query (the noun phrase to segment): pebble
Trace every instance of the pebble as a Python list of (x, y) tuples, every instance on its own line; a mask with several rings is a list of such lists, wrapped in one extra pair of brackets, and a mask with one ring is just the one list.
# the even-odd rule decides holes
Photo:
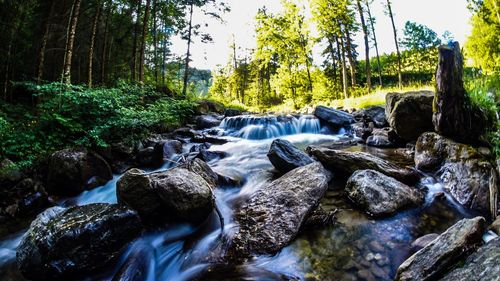
[(369, 270), (359, 270), (357, 275), (364, 280), (369, 281), (376, 281), (376, 279)]

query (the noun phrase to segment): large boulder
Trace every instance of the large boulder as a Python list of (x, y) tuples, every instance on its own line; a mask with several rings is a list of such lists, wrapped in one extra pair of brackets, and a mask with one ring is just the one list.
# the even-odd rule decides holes
[(377, 157), (371, 154), (363, 152), (357, 152), (345, 151), (311, 146), (307, 148), (307, 152), (323, 164), (328, 169), (335, 172), (340, 172), (344, 174), (348, 177), (358, 170), (366, 170), (368, 169), (375, 170), (405, 183), (410, 184), (417, 182), (420, 177), (418, 172), (410, 168), (400, 167), (386, 160)]
[(103, 185), (108, 181), (112, 179), (112, 174), (111, 169), (107, 162), (99, 155), (86, 149), (66, 149), (53, 153), (50, 157), (49, 162), (47, 182), (47, 193), (57, 195), (75, 195), (87, 190)]
[(196, 124), (198, 129), (206, 129), (215, 127), (219, 126), (222, 121), (223, 117), (223, 116), (216, 115), (212, 114), (210, 115), (206, 114), (206, 115), (197, 116), (195, 119)]
[(482, 243), (482, 236), (485, 229), (485, 220), (481, 217), (477, 217), (473, 219), (464, 219), (458, 222), (422, 249), (417, 252), (400, 265), (397, 272), (396, 280), (403, 281), (418, 281), (435, 280), (440, 277), (452, 266), (458, 262), (478, 246)]
[(251, 197), (236, 213), (235, 217), (240, 226), (238, 232), (234, 235), (229, 252), (232, 257), (248, 257), (254, 254), (274, 254), (286, 246), (295, 238), (301, 227), (306, 221), (310, 214), (315, 210), (328, 187), (328, 183), (331, 178), (331, 173), (325, 169), (320, 163), (317, 162), (295, 169), (257, 191)]
[(354, 123), (355, 121), (354, 117), (350, 114), (346, 112), (338, 110), (323, 106), (317, 106), (313, 114), (319, 119), (336, 128), (346, 127)]
[(119, 204), (124, 204), (137, 211), (143, 218), (157, 220), (176, 221), (199, 222), (207, 218), (215, 206), (214, 195), (212, 189), (217, 182), (218, 176), (209, 168), (205, 167), (205, 163), (197, 159), (193, 162), (187, 163), (179, 167), (163, 172), (148, 174), (141, 170), (135, 169), (129, 170), (117, 183), (117, 196)]
[(460, 203), (468, 208), (480, 211), (484, 214), (496, 215), (496, 201), (498, 196), (497, 175), (494, 166), (475, 148), (468, 145), (455, 142), (435, 133), (425, 133), (419, 137), (416, 145), (415, 156), (416, 167), (421, 170), (431, 172), (436, 172), (437, 177), (442, 181), (445, 189)]
[(136, 212), (126, 207), (109, 204), (93, 204), (68, 208), (55, 207), (47, 210), (36, 218), (23, 238), (17, 250), (17, 261), (20, 271), (26, 278), (34, 280), (69, 280), (78, 275), (89, 273), (101, 268), (118, 255), (125, 245), (140, 234), (142, 230), (141, 222)]
[(440, 134), (460, 142), (474, 144), (479, 143), (481, 136), (485, 134), (488, 128), (492, 125), (487, 115), (477, 106), (473, 105), (464, 87), (463, 78), (463, 60), (460, 47), (457, 41), (452, 44), (439, 47), (439, 58), (436, 79), (437, 89), (434, 101), (434, 109), (433, 122), (436, 131)]
[(422, 91), (418, 92), (396, 93), (386, 94), (386, 116), (389, 124), (394, 130), (400, 138), (408, 142), (416, 140), (422, 133), (435, 130), (432, 121), (432, 104), (434, 97), (433, 92), (427, 91)]
[(275, 168), (281, 172), (285, 173), (290, 171), (296, 168), (307, 165), (314, 161), (306, 154), (293, 145), (292, 143), (286, 140), (281, 139), (277, 139), (272, 142), (269, 152), (268, 152), (267, 156)]
[(349, 179), (346, 186), (346, 191), (349, 198), (357, 205), (370, 215), (377, 217), (391, 215), (398, 211), (406, 208), (418, 206), (424, 202), (424, 193), (416, 189), (410, 187), (394, 179), (374, 170), (361, 170), (354, 173)]
[(500, 278), (500, 238), (497, 237), (480, 248), (474, 253), (466, 259), (464, 265), (455, 269), (445, 276), (441, 281), (498, 281)]
[(388, 124), (385, 113), (385, 108), (382, 106), (372, 106), (367, 108), (358, 110), (353, 113), (354, 118), (359, 122), (363, 121), (364, 122), (373, 122), (376, 127), (379, 128), (383, 128), (387, 126)]

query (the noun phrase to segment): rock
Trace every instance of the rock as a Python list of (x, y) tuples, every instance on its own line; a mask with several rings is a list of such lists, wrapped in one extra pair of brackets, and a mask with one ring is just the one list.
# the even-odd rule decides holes
[(396, 145), (390, 140), (389, 135), (389, 131), (384, 129), (374, 129), (372, 135), (367, 138), (365, 143), (369, 146), (375, 147), (386, 148), (395, 147)]
[(208, 134), (205, 134), (201, 135), (196, 135), (192, 138), (192, 142), (197, 143), (209, 143), (213, 144), (220, 145), (227, 143), (228, 143), (228, 140), (219, 137), (207, 135)]
[(108, 147), (106, 148), (98, 148), (97, 152), (105, 158), (105, 159), (110, 165), (113, 173), (117, 174), (121, 174), (123, 173), (132, 167), (137, 165), (136, 156), (136, 149), (141, 146), (123, 142), (113, 143)]
[(389, 124), (394, 130), (399, 137), (408, 142), (416, 140), (422, 133), (435, 130), (432, 121), (432, 104), (434, 97), (433, 93), (429, 91), (421, 91), (419, 92), (397, 93), (389, 93), (386, 97), (386, 116)]
[(367, 123), (362, 122), (358, 122), (351, 125), (352, 129), (355, 136), (362, 139), (366, 141), (372, 134), (374, 129), (374, 124), (373, 122)]
[(417, 182), (420, 177), (418, 173), (412, 169), (399, 167), (392, 163), (368, 153), (362, 152), (352, 152), (319, 147), (310, 146), (307, 149), (308, 154), (312, 156), (322, 163), (328, 169), (335, 172), (341, 172), (349, 176), (358, 170), (365, 170), (369, 169), (377, 171), (394, 178), (405, 183), (410, 184)]
[(482, 240), (482, 235), (485, 229), (485, 220), (481, 217), (477, 217), (473, 219), (464, 219), (458, 222), (422, 249), (410, 257), (398, 268), (396, 279), (401, 281), (408, 280), (422, 281), (431, 280), (435, 280), (444, 274), (452, 266), (481, 244)]
[(430, 233), (432, 234), (429, 234), (422, 236), (415, 240), (411, 243), (411, 247), (413, 252), (416, 252), (423, 248), (429, 244), (439, 236), (439, 234), (434, 233)]
[(227, 157), (228, 154), (226, 152), (220, 151), (216, 151), (202, 150), (197, 154), (196, 158), (198, 158), (206, 162), (209, 162), (213, 160), (220, 159)]
[(317, 106), (313, 114), (319, 119), (323, 121), (336, 128), (345, 127), (350, 125), (355, 122), (354, 117), (350, 114), (343, 111), (338, 110), (330, 108), (323, 106)]
[(281, 172), (285, 173), (290, 171), (296, 168), (307, 165), (314, 161), (306, 154), (293, 145), (292, 143), (286, 140), (281, 139), (277, 139), (272, 142), (269, 152), (268, 152), (267, 156), (275, 168)]
[(367, 108), (358, 110), (353, 113), (354, 118), (358, 121), (373, 122), (376, 127), (379, 128), (383, 128), (387, 126), (388, 124), (387, 119), (386, 121), (385, 108), (382, 106), (372, 106)]
[(36, 280), (65, 280), (72, 279), (75, 275), (90, 273), (104, 266), (111, 260), (116, 257), (125, 245), (140, 234), (142, 229), (140, 219), (136, 212), (122, 206), (107, 204), (91, 204), (89, 205), (72, 207), (67, 209), (59, 207), (55, 207), (47, 210), (36, 218), (23, 238), (17, 250), (17, 261), (19, 269), (26, 278)]
[(232, 257), (248, 257), (254, 254), (274, 254), (290, 243), (295, 237), (303, 224), (318, 205), (326, 190), (332, 174), (324, 169), (320, 163), (315, 163), (295, 169), (272, 182), (267, 186), (257, 190), (245, 204), (236, 212), (235, 217), (240, 226), (238, 232), (234, 235), (229, 252)]
[(330, 226), (335, 224), (336, 220), (335, 213), (336, 215), (337, 210), (331, 211), (326, 211), (320, 206), (315, 210), (311, 213), (307, 220), (303, 223), (302, 228), (302, 230), (307, 229), (316, 229), (320, 227)]
[(183, 149), (183, 146), (181, 142), (177, 140), (165, 140), (159, 143), (158, 146), (162, 148), (163, 156), (164, 159), (169, 159), (173, 157), (174, 155), (182, 153)]
[(203, 161), (199, 159), (194, 159), (194, 160), (183, 163), (180, 167), (188, 170), (200, 176), (214, 189), (217, 185), (219, 176), (212, 170), (208, 164)]
[(163, 153), (157, 150), (156, 151), (154, 147), (148, 147), (138, 151), (136, 156), (137, 164), (142, 167), (156, 167), (161, 166), (161, 164), (163, 160)]
[(65, 149), (54, 153), (50, 156), (47, 183), (47, 193), (57, 195), (75, 195), (87, 190), (103, 185), (108, 181), (112, 179), (112, 174), (111, 169), (107, 162), (100, 156), (93, 152), (82, 148), (80, 149)]
[(36, 214), (48, 207), (50, 204), (47, 194), (41, 182), (39, 182), (30, 178), (26, 178), (14, 186), (10, 192), (0, 192), (1, 198), (0, 205), (4, 205), (6, 200), (12, 203), (9, 207), (5, 208), (12, 217), (28, 217)]
[(207, 142), (206, 143), (196, 144), (195, 144), (190, 148), (189, 152), (192, 153), (198, 153), (204, 150), (206, 150), (210, 148), (211, 146), (211, 144)]
[(173, 133), (174, 136), (181, 138), (192, 138), (199, 134), (194, 130), (190, 128), (184, 127), (185, 128), (180, 128), (175, 130)]
[(197, 106), (195, 110), (196, 115), (199, 115), (206, 114), (211, 112), (216, 113), (223, 114), (225, 113), (225, 109), (224, 105), (218, 102), (211, 101), (205, 100), (199, 100), (201, 101), (197, 101)]
[(496, 233), (496, 234), (500, 236), (500, 216), (498, 216), (494, 222), (490, 225), (489, 229)]
[(443, 182), (444, 187), (459, 203), (468, 208), (480, 211), (484, 214), (488, 214), (495, 215), (497, 206), (493, 203), (497, 200), (498, 195), (497, 178), (495, 167), (474, 148), (468, 145), (455, 142), (435, 133), (426, 133), (418, 138), (415, 154), (415, 162), (418, 169), (430, 172), (436, 172), (436, 176)]
[(131, 169), (124, 174), (118, 181), (116, 190), (118, 203), (125, 205), (135, 210), (144, 218), (157, 217), (161, 216), (164, 211), (161, 198), (157, 195), (152, 181), (149, 175), (143, 171), (138, 169)]
[[(207, 218), (215, 206), (214, 195), (212, 189), (217, 183), (217, 174), (209, 175), (201, 160), (196, 160), (188, 164), (163, 172), (149, 174), (137, 169), (133, 169), (127, 172), (117, 183), (117, 196), (119, 204), (124, 204), (137, 211), (143, 218), (157, 220), (174, 221), (193, 222), (197, 223), (202, 221)], [(205, 177), (211, 182), (206, 182)], [(203, 177), (196, 173), (202, 173)]]
[(222, 121), (223, 117), (221, 116), (215, 115), (211, 114), (213, 115), (205, 115), (197, 116), (195, 119), (196, 124), (198, 129), (203, 130), (201, 129), (206, 129), (215, 127), (219, 126)]
[(217, 174), (218, 178), (218, 185), (221, 187), (239, 187), (243, 186), (244, 182), (244, 179), (240, 179), (234, 178), (224, 175), (221, 174)]
[(369, 214), (376, 217), (391, 215), (400, 210), (417, 206), (423, 203), (424, 197), (423, 193), (379, 172), (372, 170), (361, 170), (355, 172), (349, 179), (346, 186), (346, 191), (349, 198), (356, 204)]
[(164, 172), (151, 174), (150, 176), (155, 192), (160, 198), (163, 206), (167, 211), (167, 215), (173, 218), (177, 221), (185, 221), (199, 223), (206, 219), (215, 207), (215, 197), (211, 187), (201, 176), (183, 168), (175, 168)]
[(10, 187), (21, 181), (24, 176), (20, 169), (19, 169), (17, 165), (10, 160), (9, 159), (5, 159), (0, 162), (0, 184), (1, 188), (5, 188)]
[(457, 41), (450, 45), (444, 45), (439, 47), (439, 56), (438, 67), (436, 77), (437, 90), (435, 95), (434, 104), (435, 111), (433, 117), (433, 122), (436, 132), (442, 135), (463, 143), (476, 144), (480, 142), (480, 139), (492, 125), (487, 115), (478, 107), (473, 105), (464, 87), (462, 76), (463, 76), (463, 60), (460, 47)]
[(242, 115), (243, 113), (242, 111), (237, 109), (227, 108), (225, 112), (225, 117), (232, 117)]
[(149, 245), (145, 243), (140, 243), (133, 249), (131, 253), (127, 258), (125, 262), (118, 271), (113, 278), (112, 281), (139, 281), (148, 280), (151, 273), (151, 264), (154, 257), (154, 249)]
[(480, 247), (477, 252), (474, 253), (466, 259), (464, 265), (453, 270), (443, 278), (439, 280), (446, 281), (498, 281), (500, 278), (500, 238), (497, 238)]

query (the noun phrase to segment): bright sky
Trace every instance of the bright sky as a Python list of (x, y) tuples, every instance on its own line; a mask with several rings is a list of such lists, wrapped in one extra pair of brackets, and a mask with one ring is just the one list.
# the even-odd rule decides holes
[[(254, 25), (254, 18), (259, 8), (266, 6), (269, 11), (274, 13), (281, 10), (280, 0), (225, 0), (231, 8), (231, 12), (224, 15), (225, 23), (221, 23), (204, 17), (199, 11), (195, 12), (194, 24), (210, 24), (206, 29), (212, 36), (215, 42), (207, 44), (203, 44), (198, 41), (192, 46), (192, 66), (202, 69), (213, 69), (218, 65), (225, 65), (228, 61), (231, 51), (229, 47), (234, 37), (237, 45), (245, 49), (255, 48)], [(447, 30), (451, 32), (455, 39), (463, 45), (471, 29), (470, 22), (471, 15), (466, 6), (466, 0), (420, 0), (416, 1), (406, 0), (392, 0), (395, 23), (400, 37), (406, 21), (413, 21), (428, 26), (440, 36)], [(375, 0), (371, 6), (372, 14), (376, 19), (376, 31), (380, 53), (388, 53), (395, 50), (390, 18), (384, 15), (384, 8), (382, 4), (386, 0)], [(186, 51), (186, 42), (174, 37), (173, 44), (173, 50), (176, 55), (183, 55)], [(359, 47), (360, 58), (364, 57), (362, 33), (354, 38)], [(315, 54), (315, 64), (321, 64), (320, 60)], [(374, 49), (371, 54), (375, 53)]]

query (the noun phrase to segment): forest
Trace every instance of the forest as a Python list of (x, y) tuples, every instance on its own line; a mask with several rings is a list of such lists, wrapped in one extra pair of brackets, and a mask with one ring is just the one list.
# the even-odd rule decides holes
[[(399, 0), (0, 0), (0, 281), (67, 280), (151, 281), (156, 280), (307, 280), (400, 281), (443, 280), (447, 281), (498, 280), (500, 243), (500, 0), (445, 0), (410, 3)], [(461, 33), (452, 24), (468, 27)]]

